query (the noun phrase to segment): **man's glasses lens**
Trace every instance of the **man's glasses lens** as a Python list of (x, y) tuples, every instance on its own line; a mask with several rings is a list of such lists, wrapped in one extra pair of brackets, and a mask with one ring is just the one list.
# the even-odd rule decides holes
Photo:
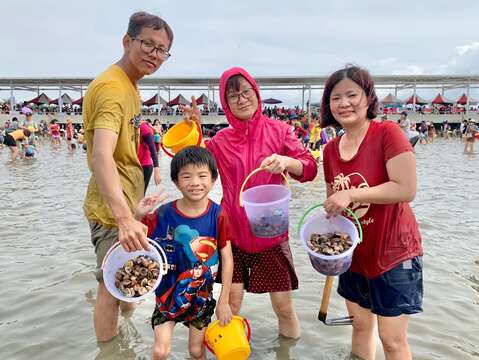
[(134, 39), (134, 40), (138, 40), (140, 42), (140, 46), (142, 50), (150, 54), (151, 53), (155, 51), (157, 55), (161, 58), (165, 60), (169, 58), (171, 55), (168, 51), (161, 48), (155, 47), (152, 43), (138, 39)]

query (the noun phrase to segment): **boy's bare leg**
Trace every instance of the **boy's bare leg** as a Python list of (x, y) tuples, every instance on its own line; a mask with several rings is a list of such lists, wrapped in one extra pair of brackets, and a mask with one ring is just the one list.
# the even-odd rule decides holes
[(206, 350), (203, 342), (204, 340), (204, 335), (206, 330), (206, 326), (201, 330), (196, 329), (194, 326), (189, 326), (189, 352), (192, 360), (206, 360)]
[(292, 293), (290, 290), (285, 292), (274, 292), (270, 293), (270, 296), (273, 309), (277, 316), (278, 320), (278, 328), (279, 334), (285, 337), (290, 338), (296, 339), (300, 337), (300, 326), (299, 319), (293, 306)]
[(155, 326), (154, 331), (154, 340), (152, 358), (154, 360), (166, 360), (171, 352), (171, 344), (172, 336), (175, 324), (172, 320), (159, 325)]
[(109, 341), (117, 335), (118, 331), (117, 327), (118, 321), (119, 301), (110, 294), (103, 283), (98, 284), (97, 296), (95, 304), (94, 317), (94, 323), (97, 340), (102, 342)]

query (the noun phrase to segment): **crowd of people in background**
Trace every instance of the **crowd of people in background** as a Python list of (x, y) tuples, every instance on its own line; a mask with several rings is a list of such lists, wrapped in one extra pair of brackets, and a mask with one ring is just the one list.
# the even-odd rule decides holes
[(9, 148), (11, 153), (11, 160), (14, 161), (20, 159), (33, 159), (38, 152), (38, 146), (49, 143), (54, 147), (59, 148), (62, 144), (66, 142), (68, 151), (72, 152), (80, 145), (85, 149), (84, 138), (84, 130), (80, 124), (74, 124), (71, 118), (64, 124), (60, 124), (56, 118), (50, 121), (42, 120), (38, 123), (33, 120), (32, 112), (23, 115), (19, 115), (19, 117), (23, 116), (25, 120), (21, 121), (15, 116), (6, 121), (4, 125), (0, 125), (0, 148), (5, 146)]
[[(81, 124), (74, 124), (72, 119), (68, 117), (67, 122), (61, 125), (57, 119), (42, 120), (38, 124), (33, 119), (33, 111), (28, 108), (27, 112), (13, 117), (0, 127), (0, 148), (6, 146), (10, 148), (12, 160), (19, 158), (33, 158), (38, 151), (36, 146), (39, 141), (46, 141), (57, 147), (66, 142), (68, 151), (73, 151), (79, 146), (86, 148), (83, 139), (84, 131)], [(299, 107), (289, 108), (273, 106), (263, 108), (263, 114), (269, 117), (286, 122), (303, 145), (311, 150), (313, 156), (317, 161), (321, 161), (321, 151), (326, 144), (337, 136), (342, 134), (342, 129), (331, 126), (321, 129), (319, 115), (315, 111), (310, 115)], [(407, 112), (403, 111), (398, 122), (407, 136), (417, 135), (419, 144), (430, 144), (438, 136), (447, 139), (455, 137), (461, 138), (464, 143), (464, 154), (474, 154), (474, 141), (479, 138), (479, 129), (475, 121), (471, 118), (464, 118), (460, 124), (452, 124), (447, 120), (439, 124), (424, 120), (419, 123), (413, 120), (407, 119)], [(158, 117), (152, 121), (148, 118), (143, 121), (151, 132), (151, 140), (154, 148), (154, 152), (150, 149), (141, 153), (148, 153), (148, 166), (156, 165), (154, 160), (160, 153), (161, 139), (165, 131), (171, 126), (170, 121), (166, 120), (163, 125)], [(214, 137), (226, 124), (203, 125), (203, 133), (208, 138)], [(161, 107), (160, 114), (170, 113), (171, 107)], [(386, 113), (379, 117), (378, 121), (390, 121)], [(205, 105), (201, 111), (202, 115), (209, 113)], [(178, 115), (182, 115), (182, 110), (177, 109)], [(24, 117), (24, 121), (20, 122), (18, 117)], [(142, 141), (147, 141), (147, 147), (150, 142), (142, 137)], [(216, 112), (222, 108), (215, 108)], [(148, 170), (149, 176), (153, 173)]]
[[(60, 111), (59, 106), (55, 104), (36, 104), (24, 102), (22, 103), (18, 103), (14, 105), (14, 111), (17, 113), (22, 113), (26, 110), (34, 114), (45, 115), (52, 115), (62, 113), (68, 115), (82, 115), (83, 109), (81, 104), (63, 104)], [(182, 109), (178, 106), (169, 106), (164, 103), (161, 107), (143, 106), (141, 110), (143, 115), (150, 115), (173, 116), (183, 115)], [(210, 107), (206, 104), (204, 104), (201, 109), (201, 115), (224, 115), (224, 111), (215, 103)], [(10, 114), (11, 111), (9, 102), (5, 101), (0, 103), (0, 114)]]

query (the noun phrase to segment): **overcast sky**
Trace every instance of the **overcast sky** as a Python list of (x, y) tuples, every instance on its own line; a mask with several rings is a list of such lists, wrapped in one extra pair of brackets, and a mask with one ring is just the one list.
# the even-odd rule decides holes
[[(374, 74), (479, 74), (479, 0), (428, 0), (414, 1), (404, 0), (388, 1), (370, 0), (316, 1), (300, 0), (291, 1), (265, 0), (157, 1), (96, 0), (68, 1), (0, 0), (0, 34), (1, 40), (0, 77), (33, 77), (72, 76), (93, 77), (122, 56), (121, 39), (126, 30), (129, 16), (135, 11), (144, 10), (162, 16), (173, 28), (175, 39), (171, 51), (173, 55), (154, 76), (159, 77), (220, 76), (223, 71), (232, 66), (243, 66), (255, 76), (268, 75), (326, 75), (348, 63), (356, 63), (367, 68)], [(300, 93), (264, 92), (262, 97), (275, 96), (290, 102), (298, 101)], [(36, 94), (20, 93), (16, 97), (29, 97)], [(456, 92), (446, 92), (446, 96), (454, 98)], [(2, 92), (0, 98), (9, 97), (8, 93)], [(400, 97), (409, 95), (405, 92)]]

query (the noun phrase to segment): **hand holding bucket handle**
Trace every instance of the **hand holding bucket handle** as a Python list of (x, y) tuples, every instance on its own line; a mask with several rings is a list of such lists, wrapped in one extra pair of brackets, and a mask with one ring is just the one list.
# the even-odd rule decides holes
[[(251, 177), (260, 171), (265, 170), (260, 167), (251, 172), (245, 179), (241, 187), (239, 197), (239, 201), (240, 207), (243, 207), (243, 194), (244, 188)], [(286, 183), (289, 188), (290, 185), (287, 176), (283, 173), (281, 173), (281, 174), (285, 180)]]
[[(318, 320), (322, 321), (325, 325), (332, 326), (347, 325), (351, 325), (353, 320), (353, 316), (348, 316), (337, 318), (327, 319), (327, 312), (329, 304), (330, 296), (334, 280), (334, 276), (327, 276), (323, 290), (323, 294), (322, 296), (321, 303), (318, 315)], [(358, 218), (351, 209), (345, 207), (345, 211), (355, 220), (358, 230), (359, 235), (359, 239), (358, 243), (362, 242), (362, 228)], [(306, 217), (314, 210), (318, 208), (323, 206), (323, 204), (317, 204), (307, 209), (300, 220), (298, 227), (298, 231), (299, 233)]]
[[(154, 241), (150, 239), (148, 239), (149, 243), (155, 247), (158, 251), (159, 254), (162, 259), (163, 265), (160, 269), (160, 271), (161, 275), (165, 275), (167, 272), (168, 268), (168, 264), (166, 254), (165, 254), (163, 249)], [(102, 262), (101, 269), (104, 269), (105, 264), (106, 260), (110, 255), (117, 247), (121, 246), (120, 242), (117, 242), (111, 246), (104, 257)]]
[[(343, 209), (353, 218), (356, 224), (358, 229), (359, 237), (358, 243), (361, 243), (363, 238), (362, 228), (359, 220), (352, 210), (348, 208)], [(307, 216), (314, 210), (318, 208), (323, 206), (322, 202), (321, 204), (314, 205), (307, 209), (301, 218), (298, 225), (298, 233), (299, 235), (302, 226)]]

